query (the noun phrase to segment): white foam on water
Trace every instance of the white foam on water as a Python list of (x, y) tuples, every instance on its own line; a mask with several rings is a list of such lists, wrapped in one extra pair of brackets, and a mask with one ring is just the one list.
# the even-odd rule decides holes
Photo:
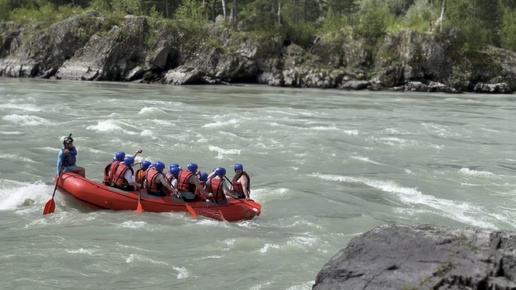
[(153, 107), (144, 107), (138, 112), (139, 118), (143, 117), (148, 118), (166, 118), (170, 116), (170, 114), (159, 108)]
[(0, 159), (4, 159), (20, 161), (32, 163), (36, 163), (37, 162), (25, 156), (20, 156), (13, 154), (0, 154)]
[[(51, 197), (54, 187), (47, 185), (42, 182), (28, 183), (2, 179), (0, 179), (0, 210), (15, 210), (27, 205), (38, 204), (45, 204)], [(43, 207), (39, 208), (42, 212)]]
[(30, 112), (38, 112), (42, 111), (42, 109), (34, 105), (30, 104), (25, 104), (7, 103), (2, 103), (4, 104), (0, 104), (0, 108), (5, 108), (11, 110), (25, 111)]
[(211, 145), (208, 146), (209, 151), (212, 151), (217, 153), (216, 159), (224, 159), (229, 155), (240, 155), (242, 150), (243, 149), (226, 149)]
[(475, 226), (487, 228), (497, 228), (492, 223), (478, 219), (474, 214), (485, 213), (485, 210), (481, 207), (472, 205), (465, 202), (444, 199), (429, 195), (424, 194), (416, 188), (404, 187), (392, 181), (385, 181), (359, 177), (354, 177), (335, 175), (330, 175), (315, 173), (312, 176), (331, 181), (336, 181), (348, 183), (362, 184), (384, 192), (395, 194), (402, 202), (408, 205), (419, 205), (423, 208), (428, 207), (439, 210), (443, 215), (461, 222)]
[(275, 250), (282, 248), (277, 244), (267, 243), (263, 245), (263, 247), (258, 251), (263, 254), (267, 253), (272, 250), (277, 249)]
[(173, 268), (177, 273), (177, 279), (185, 279), (191, 276), (190, 272), (184, 267), (173, 267)]
[(359, 131), (355, 129), (351, 130), (343, 130), (343, 131), (346, 135), (353, 136), (357, 136), (359, 135)]
[(21, 135), (25, 134), (25, 132), (15, 131), (0, 131), (0, 135)]
[(331, 126), (317, 126), (306, 128), (307, 130), (324, 131), (339, 131), (341, 130), (334, 125), (329, 125)]
[(51, 122), (44, 118), (36, 116), (28, 115), (11, 114), (3, 117), (1, 119), (18, 125), (35, 126), (46, 125), (51, 124)]
[(494, 178), (498, 178), (496, 175), (491, 172), (487, 171), (482, 171), (472, 170), (468, 168), (461, 168), (459, 171), (459, 173), (469, 176), (476, 176)]
[(95, 131), (100, 132), (122, 132), (123, 130), (121, 126), (119, 125), (117, 121), (110, 119), (108, 120), (100, 121), (95, 125), (91, 125), (87, 127), (86, 128), (86, 129)]
[(93, 250), (81, 248), (77, 249), (71, 250), (66, 250), (67, 253), (74, 254), (82, 254), (93, 255), (95, 251)]
[(241, 119), (231, 118), (233, 119), (226, 120), (222, 120), (218, 119), (214, 122), (209, 123), (202, 126), (204, 128), (218, 128), (227, 126), (234, 125), (234, 127), (238, 127), (241, 121)]
[(369, 163), (378, 165), (382, 165), (382, 164), (375, 161), (370, 160), (369, 158), (364, 156), (359, 156), (359, 155), (357, 156), (351, 156), (351, 158), (357, 160), (361, 161), (365, 163)]
[(148, 226), (146, 222), (144, 221), (126, 221), (118, 225), (119, 228), (123, 228), (136, 229), (146, 228)]

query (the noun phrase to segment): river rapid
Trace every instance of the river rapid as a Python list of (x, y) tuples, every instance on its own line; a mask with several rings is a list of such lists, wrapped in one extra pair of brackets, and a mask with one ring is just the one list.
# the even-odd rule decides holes
[[(516, 119), (516, 95), (442, 94), (296, 89), (261, 86), (176, 86), (18, 79), (0, 79), (0, 251), (0, 289), (310, 289), (318, 272), (326, 262), (354, 237), (377, 226), (389, 223), (416, 225), (429, 224), (458, 228), (516, 229), (516, 163), (514, 126)], [(86, 168), (86, 177), (100, 181), (104, 167), (117, 150), (132, 154), (139, 148), (144, 149), (137, 159), (178, 163), (184, 168), (190, 162), (196, 162), (201, 170), (209, 172), (216, 166), (225, 167), (231, 179), (234, 163), (242, 163), (251, 177), (252, 197), (263, 206), (261, 216), (249, 221), (230, 223), (203, 218), (194, 219), (186, 213), (142, 213), (87, 210), (57, 193), (55, 214), (42, 216), (43, 206), (52, 197), (57, 154), (63, 137), (72, 132), (78, 152), (78, 164)]]

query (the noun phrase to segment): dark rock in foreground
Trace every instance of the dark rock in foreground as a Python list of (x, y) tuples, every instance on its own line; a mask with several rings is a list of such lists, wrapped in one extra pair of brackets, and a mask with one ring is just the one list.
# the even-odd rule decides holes
[(400, 289), (516, 289), (516, 233), (503, 231), (493, 231), (481, 229), (451, 229), (434, 226), (423, 226), (415, 227), (395, 225), (386, 225), (374, 229), (350, 241), (347, 247), (336, 254), (318, 273), (313, 289), (321, 290), (326, 289)]

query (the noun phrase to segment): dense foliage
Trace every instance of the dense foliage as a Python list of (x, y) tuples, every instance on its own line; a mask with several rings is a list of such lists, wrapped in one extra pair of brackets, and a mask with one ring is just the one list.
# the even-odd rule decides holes
[(36, 21), (49, 23), (57, 21), (89, 9), (94, 9), (108, 16), (120, 16), (124, 14), (145, 15), (172, 21), (186, 21), (197, 25), (215, 20), (217, 16), (222, 15), (233, 29), (239, 30), (238, 24), (244, 20), (255, 24), (245, 27), (259, 33), (286, 33), (297, 43), (301, 45), (315, 37), (347, 31), (364, 40), (366, 44), (374, 46), (381, 37), (407, 27), (420, 32), (441, 33), (452, 27), (458, 27), (464, 36), (466, 45), (460, 49), (466, 50), (482, 48), (487, 45), (493, 45), (516, 51), (516, 1), (512, 0), (334, 0), (0, 0), (0, 21), (12, 20), (22, 22)]

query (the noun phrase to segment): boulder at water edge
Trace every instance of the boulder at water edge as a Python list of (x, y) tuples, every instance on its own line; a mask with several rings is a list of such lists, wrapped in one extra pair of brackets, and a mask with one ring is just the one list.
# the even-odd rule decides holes
[(383, 225), (352, 239), (348, 245), (327, 262), (317, 276), (313, 289), (345, 289), (349, 290), (362, 289), (394, 289), (398, 290), (425, 289), (516, 289), (516, 233), (483, 229), (452, 229), (435, 226), (420, 226), (416, 227), (397, 225)]

